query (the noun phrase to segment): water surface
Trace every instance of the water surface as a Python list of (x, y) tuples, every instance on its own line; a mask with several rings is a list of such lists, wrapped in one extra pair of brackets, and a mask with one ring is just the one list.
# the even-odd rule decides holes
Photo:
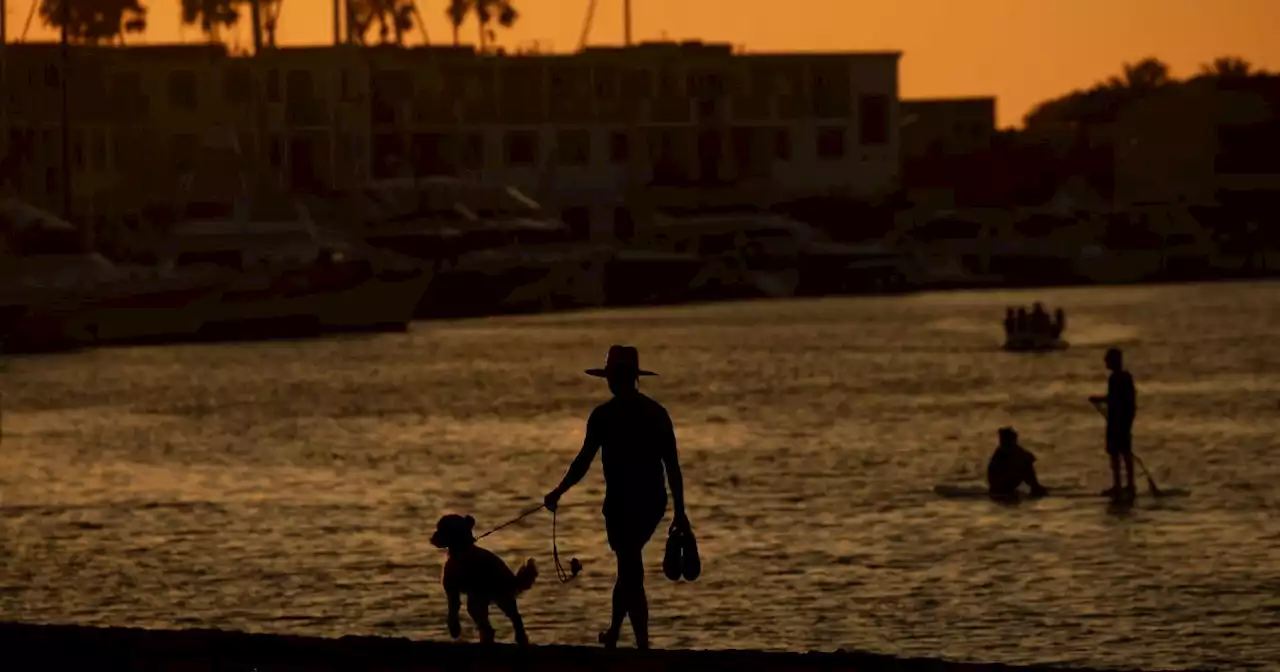
[[(515, 516), (555, 485), (580, 444), (586, 415), (607, 393), (600, 381), (582, 375), (614, 341), (636, 344), (645, 366), (661, 372), (643, 388), (668, 406), (675, 420), (705, 572), (696, 584), (672, 584), (660, 574), (661, 537), (647, 551), (655, 647), (860, 650), (990, 661), (1157, 667), (1273, 665), (1280, 652), (1280, 531), (1276, 437), (1280, 435), (1280, 301), (1275, 285), (1218, 285), (933, 294), (908, 297), (767, 302), (420, 324), (409, 334), (290, 343), (124, 349), (9, 360), (3, 373), (4, 436), (0, 457), (0, 619), (155, 627), (209, 627), (317, 635), (370, 634), (446, 639), (439, 552), (427, 542), (436, 518), (448, 509), (470, 512), (485, 530)], [(1083, 399), (1105, 389), (1104, 350), (1124, 346), (1140, 388), (1135, 446), (1161, 485), (1191, 489), (1191, 496), (1112, 510), (1101, 499), (1050, 499), (1014, 507), (937, 498), (934, 483), (979, 483), (999, 425), (1013, 424), (1040, 458), (1042, 480), (1051, 486), (1100, 489), (1109, 484), (1100, 417)], [(582, 558), (585, 574), (567, 586), (553, 579), (550, 515), (539, 514), (484, 541), (513, 564), (526, 554), (539, 560), (544, 576), (521, 603), (534, 642), (590, 644), (607, 621), (613, 570), (599, 514), (600, 467), (567, 497), (559, 519), (561, 552)], [(1041, 356), (999, 352), (1002, 309), (1038, 299), (1068, 309), (1070, 351)]]

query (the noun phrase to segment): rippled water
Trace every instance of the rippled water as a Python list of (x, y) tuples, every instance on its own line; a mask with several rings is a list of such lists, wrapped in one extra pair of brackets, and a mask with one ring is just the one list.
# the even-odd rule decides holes
[[(1226, 285), (936, 294), (894, 298), (776, 302), (421, 324), (410, 334), (291, 343), (127, 349), (8, 361), (4, 375), (4, 437), (0, 452), (0, 618), (159, 627), (214, 627), (329, 635), (359, 633), (445, 639), (439, 552), (427, 543), (435, 519), (448, 508), (472, 512), (484, 529), (511, 518), (555, 484), (580, 444), (586, 413), (607, 394), (600, 382), (580, 374), (614, 342), (633, 342), (660, 376), (644, 385), (673, 412), (705, 571), (696, 584), (670, 584), (659, 573), (661, 538), (648, 549), (654, 645), (658, 647), (852, 649), (977, 660), (1136, 666), (1265, 666), (1280, 660), (1280, 497), (1277, 492), (1280, 422), (1280, 285)], [(1163, 486), (1189, 488), (1193, 495), (1114, 511), (1099, 499), (1051, 499), (1014, 507), (936, 498), (934, 483), (978, 483), (999, 425), (1014, 424), (1038, 455), (1046, 484), (1100, 489), (1108, 484), (1100, 418), (1083, 399), (1104, 389), (1101, 353), (1110, 345), (1126, 346), (1140, 388), (1136, 447)], [(590, 643), (608, 618), (612, 569), (599, 514), (601, 480), (597, 466), (560, 513), (560, 548), (585, 562), (584, 576), (564, 587), (553, 579), (549, 514), (539, 514), (484, 541), (514, 564), (524, 554), (540, 560), (544, 578), (521, 602), (534, 642)], [(1002, 308), (1039, 299), (1068, 308), (1073, 349), (1044, 357), (999, 352)]]

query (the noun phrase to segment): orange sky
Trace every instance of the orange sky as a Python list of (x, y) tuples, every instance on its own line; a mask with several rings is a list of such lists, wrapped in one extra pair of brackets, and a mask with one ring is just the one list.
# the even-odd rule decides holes
[[(1238, 55), (1266, 69), (1280, 70), (1280, 0), (786, 0), (633, 0), (633, 39), (697, 39), (732, 42), (753, 50), (903, 50), (901, 94), (905, 97), (996, 95), (1001, 125), (1014, 125), (1034, 103), (1074, 88), (1086, 86), (1118, 70), (1121, 63), (1154, 54), (1170, 63), (1177, 75), (1192, 74), (1201, 63), (1220, 55)], [(589, 0), (513, 0), (524, 14), (518, 26), (500, 37), (501, 44), (516, 45), (534, 40), (559, 51), (575, 49)], [(331, 0), (284, 0), (279, 42), (290, 44), (323, 42), (331, 37)], [(198, 30), (180, 27), (177, 0), (151, 0), (150, 30), (145, 38), (132, 38), (150, 43), (201, 40)], [(591, 42), (618, 43), (622, 40), (621, 0), (599, 0)], [(417, 0), (432, 38), (440, 42), (450, 38), (441, 0)], [(20, 37), (32, 0), (8, 0), (10, 40)], [(27, 39), (49, 39), (54, 34), (40, 25), (38, 16)], [(475, 37), (475, 25), (470, 23), (463, 28), (464, 40)], [(793, 10), (789, 15), (770, 16), (781, 7)]]

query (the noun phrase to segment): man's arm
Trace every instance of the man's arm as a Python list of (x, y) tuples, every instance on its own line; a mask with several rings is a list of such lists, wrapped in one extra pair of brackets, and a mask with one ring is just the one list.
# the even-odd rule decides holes
[(683, 526), (688, 526), (688, 521), (685, 508), (682, 470), (679, 463), (677, 445), (673, 424), (668, 415), (663, 438), (662, 459), (669, 484), (671, 492), (674, 511), (674, 522)]
[(544, 502), (548, 509), (554, 511), (560, 497), (584, 478), (601, 446), (597, 432), (594, 427), (595, 417), (594, 412), (587, 424), (586, 434), (582, 448), (571, 464), (559, 485), (545, 497)]

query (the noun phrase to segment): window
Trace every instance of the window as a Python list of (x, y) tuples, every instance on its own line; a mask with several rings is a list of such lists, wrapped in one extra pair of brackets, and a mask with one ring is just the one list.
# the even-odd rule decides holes
[(92, 131), (91, 140), (91, 164), (93, 168), (100, 171), (104, 171), (108, 169), (107, 147), (107, 131), (104, 129), (97, 129)]
[(581, 129), (575, 129), (557, 132), (557, 142), (559, 150), (559, 159), (564, 165), (583, 166), (591, 163), (591, 145), (589, 132)]
[(635, 237), (636, 231), (636, 226), (631, 211), (625, 207), (615, 207), (613, 219), (614, 225), (614, 232), (617, 239), (623, 241), (630, 241)]
[(284, 141), (280, 134), (272, 133), (269, 137), (269, 157), (270, 165), (274, 168), (278, 168), (283, 165), (284, 145)]
[(343, 69), (340, 75), (340, 83), (341, 99), (345, 101), (355, 100), (353, 79), (351, 70)]
[(198, 139), (194, 134), (184, 133), (171, 135), (170, 144), (171, 167), (176, 170), (185, 172), (194, 168), (197, 158)]
[(60, 150), (60, 138), (56, 139), (53, 131), (49, 129), (45, 129), (41, 131), (40, 142), (40, 152), (45, 163), (53, 163)]
[(846, 153), (845, 142), (845, 129), (840, 127), (819, 128), (816, 138), (816, 150), (818, 158), (822, 160), (838, 160), (844, 158)]
[(860, 144), (867, 145), (887, 144), (889, 135), (889, 100), (887, 96), (881, 95), (867, 95), (859, 98), (859, 134)]
[(773, 141), (774, 149), (774, 159), (781, 161), (790, 161), (792, 152), (791, 147), (791, 134), (789, 129), (783, 128), (775, 130)]
[(195, 72), (187, 70), (179, 70), (169, 73), (168, 82), (168, 94), (170, 104), (176, 108), (193, 111), (197, 108), (199, 103), (198, 88), (198, 82)]
[(252, 80), (250, 71), (246, 68), (241, 66), (231, 67), (225, 74), (223, 84), (223, 95), (226, 102), (238, 104), (246, 103), (252, 98)]
[(617, 164), (622, 164), (630, 161), (630, 137), (624, 132), (612, 132), (610, 138), (610, 162)]
[(472, 170), (479, 170), (484, 168), (486, 163), (484, 136), (479, 133), (466, 133), (454, 137), (454, 151), (456, 155), (456, 161), (459, 167)]
[(71, 131), (71, 138), (72, 158), (73, 166), (78, 170), (84, 170), (87, 164), (86, 159), (86, 131)]
[(534, 133), (530, 131), (511, 131), (506, 134), (504, 140), (504, 152), (506, 164), (511, 166), (530, 165), (536, 162), (538, 152), (537, 139)]
[(313, 81), (310, 72), (298, 70), (293, 70), (288, 73), (286, 80), (287, 98), (289, 102), (297, 103), (310, 101), (313, 97), (314, 93)]
[(267, 73), (266, 84), (266, 96), (269, 102), (279, 102), (281, 98), (281, 85), (279, 72), (276, 70), (271, 70)]

